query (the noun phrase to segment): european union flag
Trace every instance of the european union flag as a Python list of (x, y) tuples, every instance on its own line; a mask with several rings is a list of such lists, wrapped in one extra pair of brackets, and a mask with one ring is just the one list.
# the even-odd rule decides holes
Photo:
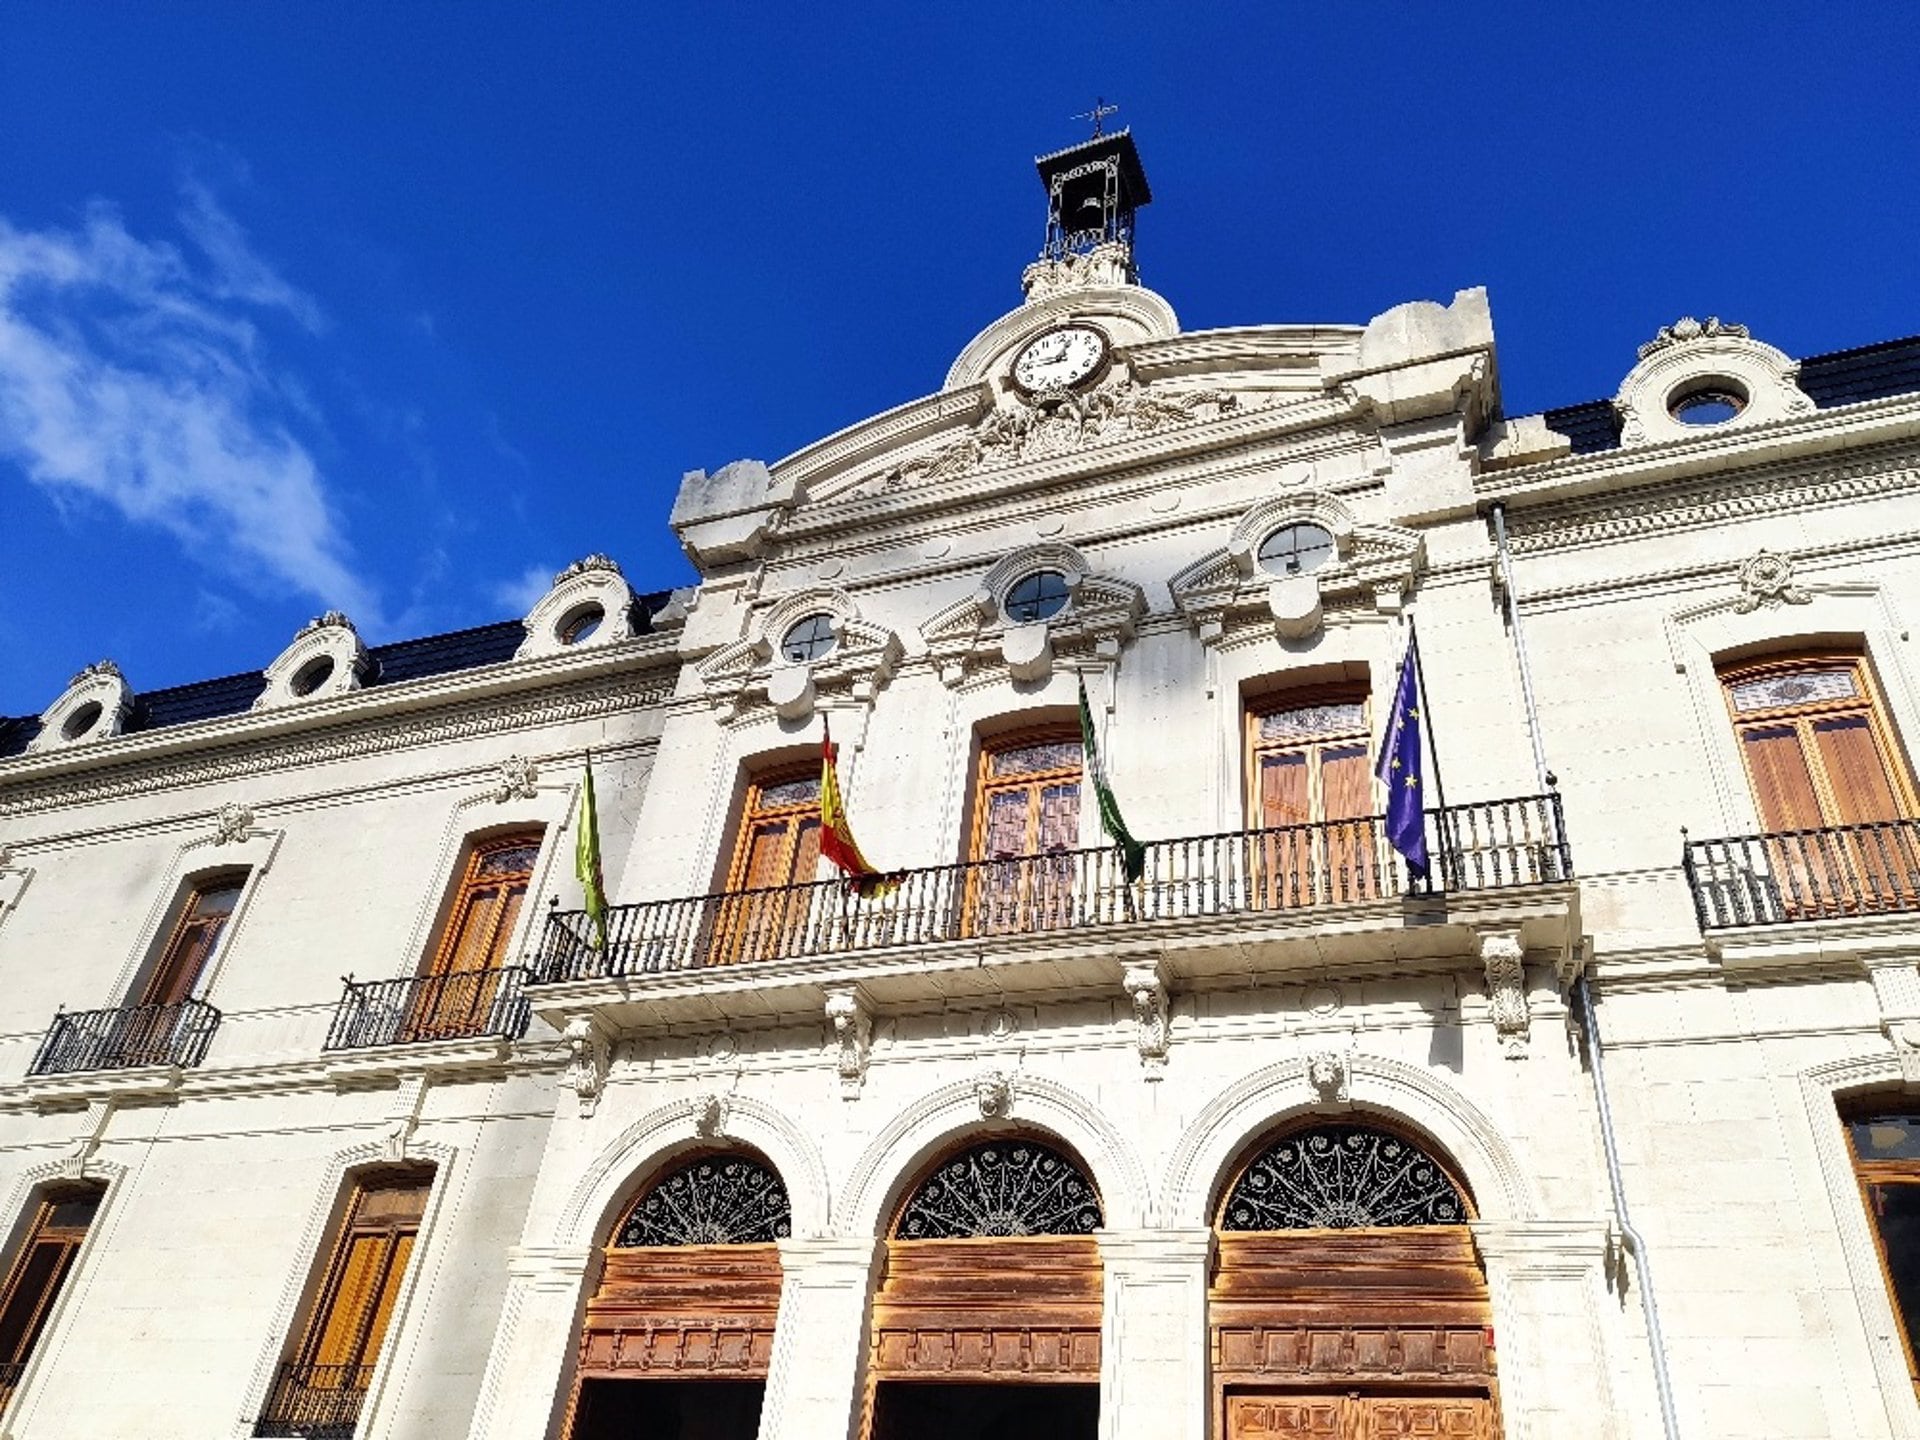
[(1400, 671), (1383, 745), (1376, 767), (1376, 777), (1386, 786), (1385, 825), (1388, 840), (1406, 860), (1411, 873), (1422, 881), (1428, 877), (1430, 866), (1424, 825), (1422, 724), (1417, 645), (1410, 640)]

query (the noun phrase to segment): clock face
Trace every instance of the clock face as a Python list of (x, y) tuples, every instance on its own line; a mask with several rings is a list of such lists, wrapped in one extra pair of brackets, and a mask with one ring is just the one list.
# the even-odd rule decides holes
[(1017, 385), (1030, 392), (1073, 387), (1096, 373), (1107, 358), (1107, 341), (1102, 333), (1088, 326), (1070, 325), (1052, 330), (1034, 338), (1018, 353), (1011, 372)]

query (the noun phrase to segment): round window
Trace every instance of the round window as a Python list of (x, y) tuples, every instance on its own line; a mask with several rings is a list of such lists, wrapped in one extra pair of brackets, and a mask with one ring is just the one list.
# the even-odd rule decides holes
[(786, 632), (781, 644), (782, 657), (789, 663), (799, 664), (814, 661), (828, 654), (838, 642), (831, 617), (822, 612), (804, 617)]
[(73, 712), (61, 727), (61, 733), (64, 739), (71, 741), (81, 737), (95, 727), (102, 715), (103, 709), (100, 703), (93, 701), (88, 701)]
[(335, 663), (332, 657), (323, 655), (308, 662), (297, 671), (289, 684), (293, 695), (302, 697), (310, 695), (322, 686), (332, 675)]
[(558, 628), (558, 637), (563, 645), (575, 645), (585, 641), (598, 631), (605, 619), (605, 610), (597, 603), (589, 603), (576, 608), (565, 617)]
[(1334, 557), (1334, 540), (1331, 533), (1317, 524), (1297, 523), (1280, 528), (1265, 538), (1257, 552), (1257, 560), (1261, 568), (1269, 572), (1284, 575), (1300, 574), (1318, 569)]
[(1040, 570), (1027, 575), (1013, 585), (1007, 593), (1004, 608), (1008, 619), (1017, 624), (1032, 623), (1050, 618), (1065, 608), (1069, 598), (1067, 577), (1057, 570)]
[(1736, 418), (1746, 407), (1748, 397), (1742, 387), (1728, 379), (1718, 377), (1696, 383), (1675, 392), (1668, 402), (1669, 413), (1675, 419), (1687, 425), (1704, 427), (1721, 424)]

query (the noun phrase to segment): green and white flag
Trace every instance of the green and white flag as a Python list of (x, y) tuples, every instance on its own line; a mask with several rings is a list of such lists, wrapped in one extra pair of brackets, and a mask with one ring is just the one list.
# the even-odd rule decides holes
[(1145, 845), (1133, 837), (1126, 825), (1108, 781), (1096, 739), (1095, 728), (1083, 676), (1079, 680), (1079, 716), (1085, 759), (1085, 769), (1093, 785), (1103, 828), (1121, 851), (1126, 877), (1129, 881), (1138, 881), (1144, 873)]
[(593, 931), (589, 943), (593, 949), (605, 950), (607, 942), (606, 901), (590, 752), (586, 756), (585, 770), (578, 802), (576, 848), (576, 874), (583, 889), (583, 907)]

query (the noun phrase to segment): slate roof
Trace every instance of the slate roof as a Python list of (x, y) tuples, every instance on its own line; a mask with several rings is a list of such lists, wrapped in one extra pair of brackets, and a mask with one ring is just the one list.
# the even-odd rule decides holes
[[(1822, 410), (1896, 395), (1920, 392), (1920, 335), (1806, 358), (1799, 362), (1798, 385)], [(1568, 437), (1576, 455), (1618, 448), (1620, 423), (1610, 400), (1598, 400), (1544, 411), (1546, 426)]]
[[(526, 634), (518, 619), (368, 648), (369, 667), (361, 686), (371, 689), (510, 661)], [(178, 686), (137, 693), (123, 733), (129, 734), (194, 723), (248, 711), (266, 687), (262, 672), (250, 672)], [(37, 715), (0, 720), (0, 759), (21, 754), (41, 729)], [(651, 617), (668, 603), (669, 591), (635, 597), (636, 629), (645, 634)]]

